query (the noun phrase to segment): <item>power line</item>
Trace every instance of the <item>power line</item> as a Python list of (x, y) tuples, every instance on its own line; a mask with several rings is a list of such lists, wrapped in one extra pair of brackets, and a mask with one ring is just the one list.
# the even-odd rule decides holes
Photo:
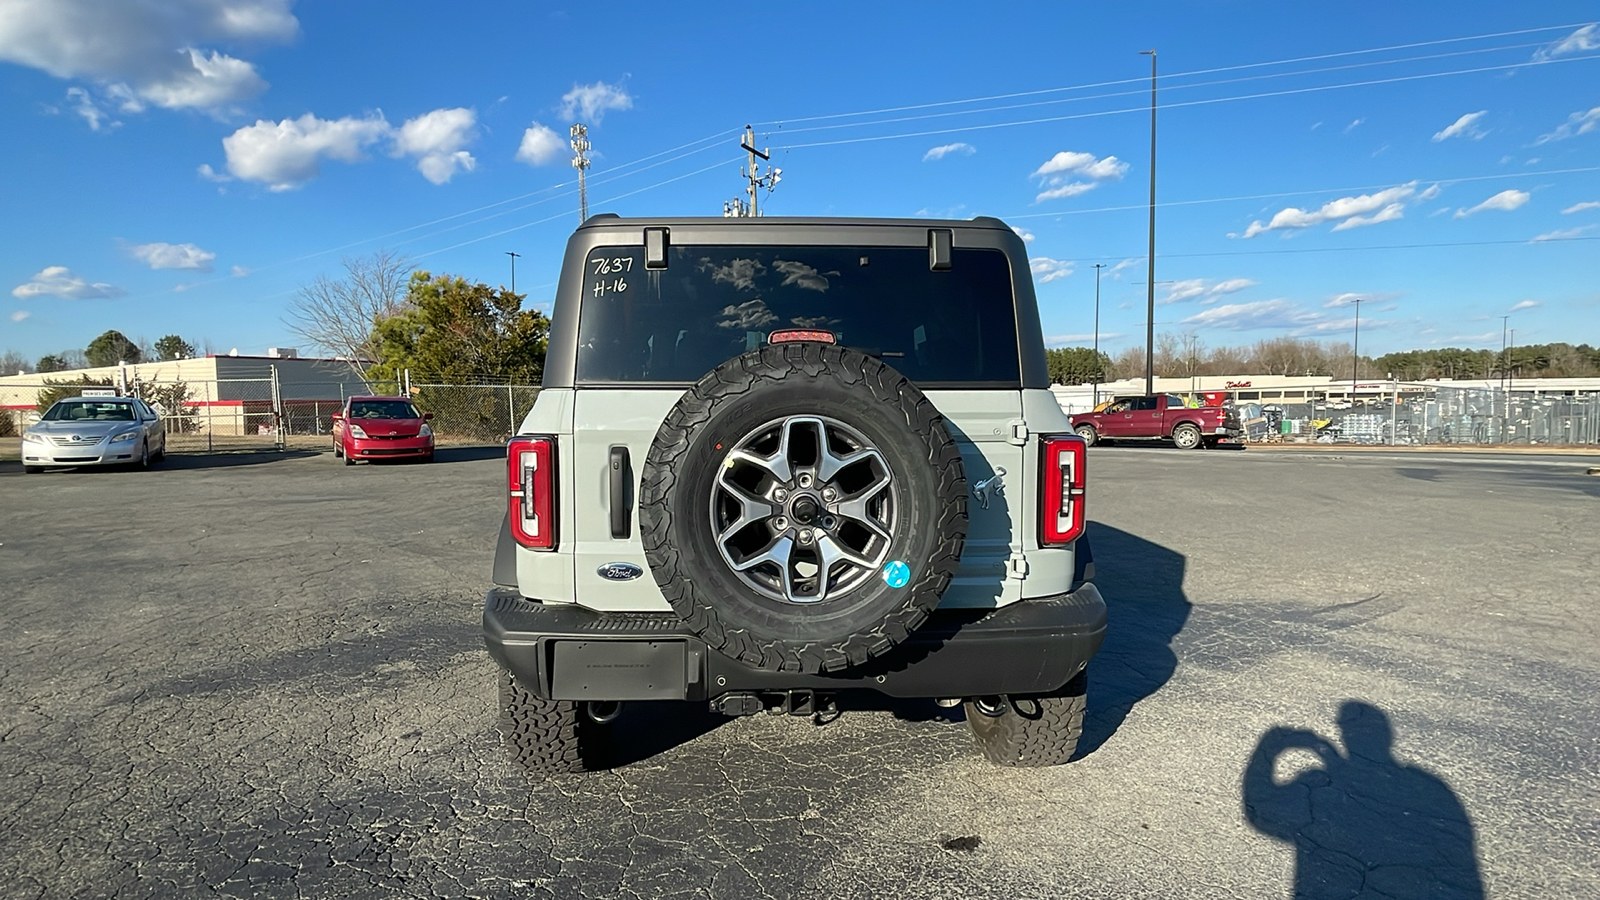
[[(1541, 46), (1549, 43), (1541, 41), (1410, 57), (1257, 75), (1187, 84), (1167, 85), (1166, 90), (1182, 90), (1280, 78), (1284, 78), (1371, 67), (1423, 61)], [(971, 115), (1127, 96), (1142, 95), (1143, 88), (1129, 90), (1029, 102), (909, 116), (825, 125), (783, 130), (785, 135), (850, 128), (856, 128), (965, 115)], [(1131, 79), (1115, 83), (1129, 83), (1139, 79)]]
[[(1250, 195), (1158, 202), (1157, 208), (1225, 202), (1279, 198), (1319, 194), (1340, 193), (1386, 189), (1397, 186), (1392, 182), (1371, 185), (1301, 190)], [(1416, 178), (1407, 183), (1429, 182), (1441, 185), (1449, 185), (1478, 181), (1582, 173), (1600, 171), (1600, 165), (1562, 169), (1446, 178)], [(1128, 205), (1083, 209), (1067, 209), (1050, 212), (1020, 214), (1001, 216), (1005, 220), (1040, 218), (1091, 213), (1140, 210), (1147, 208), (1145, 204)]]
[[(1567, 242), (1600, 240), (1600, 235), (1551, 238), (1540, 240), (1503, 240), (1371, 245), (1347, 247), (1306, 248), (1280, 249), (1276, 250), (1220, 251), (1197, 253), (1161, 253), (1162, 259), (1317, 253), (1332, 253), (1406, 249), (1417, 249), (1506, 245), (1528, 245), (1535, 246)], [(1109, 256), (1066, 258), (1058, 260), (1062, 262), (1085, 263), (1103, 260), (1141, 260), (1146, 258), (1142, 254), (1135, 256)]]
[[(1411, 75), (1242, 95), (1169, 103), (1165, 108), (1201, 106), (1242, 100), (1259, 99), (1357, 87), (1396, 83), (1426, 79), (1599, 59), (1600, 53), (1591, 55)], [(842, 145), (904, 138), (950, 134), (1065, 121), (1147, 111), (1147, 107), (1128, 107), (1118, 109), (968, 126), (785, 145), (774, 149), (787, 150)]]
[[(1463, 42), (1579, 28), (1594, 23), (1584, 22), (1574, 24), (1550, 26), (1427, 41), (1278, 60), (1234, 65), (1169, 74), (1166, 78), (1171, 79), (1278, 65), (1285, 65), (1373, 53), (1385, 52)], [(916, 104), (869, 110), (791, 118), (762, 123), (779, 127), (792, 123), (881, 114), (1005, 99), (1142, 82), (1142, 78), (1126, 79), (1017, 92), (981, 97)]]

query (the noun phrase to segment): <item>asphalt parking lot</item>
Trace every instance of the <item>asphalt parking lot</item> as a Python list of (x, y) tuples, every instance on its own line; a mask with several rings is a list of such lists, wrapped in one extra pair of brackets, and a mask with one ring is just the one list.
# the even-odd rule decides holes
[(1594, 711), (1600, 680), (1600, 478), (1584, 474), (1594, 459), (1323, 452), (1202, 452), (1110, 447), (1090, 451), (1091, 536), (1112, 630), (1091, 671), (1090, 715), (1079, 761), (1051, 770), (998, 769), (983, 762), (963, 723), (928, 703), (848, 712), (829, 724), (764, 717), (728, 721), (682, 707), (631, 707), (620, 724), (615, 770), (535, 782), (511, 768), (496, 741), (492, 676), (478, 622), (499, 517), (504, 468), (497, 451), (441, 450), (439, 464), (346, 468), (326, 453), (173, 458), (155, 472), (22, 472), (0, 463), (0, 895), (8, 897), (1258, 897), (1386, 896), (1600, 897), (1600, 730)]

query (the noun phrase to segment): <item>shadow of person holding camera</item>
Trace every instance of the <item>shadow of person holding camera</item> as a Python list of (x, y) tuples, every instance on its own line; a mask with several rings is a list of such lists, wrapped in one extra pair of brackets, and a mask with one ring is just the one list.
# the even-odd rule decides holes
[[(1295, 894), (1297, 900), (1368, 897), (1408, 900), (1419, 898), (1482, 899), (1484, 892), (1476, 858), (1473, 826), (1461, 802), (1444, 780), (1422, 768), (1399, 763), (1392, 755), (1393, 733), (1388, 717), (1378, 708), (1362, 701), (1345, 701), (1337, 714), (1343, 751), (1312, 731), (1275, 727), (1262, 736), (1245, 770), (1242, 789), (1245, 818), (1259, 831), (1296, 847)], [(1274, 771), (1282, 757), (1287, 765), (1307, 761), (1307, 753), (1321, 764), (1303, 769), (1286, 781), (1277, 780)]]

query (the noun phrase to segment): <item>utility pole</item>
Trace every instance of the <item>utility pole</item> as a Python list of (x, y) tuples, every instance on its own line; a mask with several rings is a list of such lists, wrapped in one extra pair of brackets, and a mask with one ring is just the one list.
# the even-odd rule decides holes
[(1107, 265), (1096, 263), (1093, 267), (1096, 271), (1095, 287), (1094, 332), (1093, 346), (1095, 370), (1092, 405), (1098, 407), (1098, 389), (1102, 376), (1098, 346), (1100, 301), (1100, 282), (1101, 270)]
[(587, 138), (587, 127), (581, 123), (572, 125), (570, 131), (571, 139), (570, 143), (575, 155), (571, 162), (578, 173), (580, 200), (580, 224), (588, 219), (588, 210), (586, 192), (586, 171), (591, 165), (590, 161), (585, 155), (591, 146)]
[[(749, 182), (747, 189), (748, 203), (738, 199), (724, 203), (724, 217), (755, 217), (760, 216), (758, 190), (763, 187), (770, 193), (781, 179), (781, 169), (771, 166), (769, 152), (756, 149), (753, 128), (747, 124), (745, 134), (741, 140), (740, 147), (748, 152), (749, 156), (748, 168), (742, 170), (742, 174)], [(758, 159), (769, 163), (768, 170), (764, 175), (760, 173)]]
[(1156, 49), (1140, 52), (1151, 57), (1151, 122), (1149, 236), (1147, 287), (1146, 392), (1146, 396), (1153, 396), (1154, 310), (1155, 271), (1156, 173), (1156, 84), (1157, 62)]
[(511, 275), (510, 289), (511, 293), (515, 294), (515, 260), (520, 257), (520, 254), (510, 251), (504, 253), (510, 257)]
[(1358, 378), (1359, 360), (1359, 311), (1360, 305), (1364, 298), (1358, 296), (1352, 300), (1356, 307), (1355, 314), (1352, 371), (1352, 382), (1350, 400), (1353, 409), (1356, 396), (1356, 383)]
[[(1509, 315), (1502, 315), (1502, 353), (1499, 361), (1500, 377), (1500, 384), (1502, 393), (1508, 392), (1506, 374), (1508, 360), (1507, 329)], [(1509, 415), (1509, 396), (1506, 400), (1507, 415)]]

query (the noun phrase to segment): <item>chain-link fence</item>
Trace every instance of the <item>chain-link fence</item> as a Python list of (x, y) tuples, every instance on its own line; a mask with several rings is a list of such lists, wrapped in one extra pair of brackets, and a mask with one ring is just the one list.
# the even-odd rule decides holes
[(1314, 391), (1281, 390), (1282, 399), (1255, 397), (1236, 402), (1247, 441), (1411, 446), (1420, 445), (1600, 445), (1600, 394), (1543, 393), (1537, 390), (1517, 391), (1421, 384), (1392, 383), (1373, 397), (1320, 396)]
[[(403, 383), (375, 381), (365, 383), (281, 381), (275, 368), (268, 377), (177, 381), (131, 380), (124, 384), (60, 382), (45, 378), (34, 384), (6, 384), (0, 393), (0, 438), (16, 436), (55, 400), (82, 394), (85, 389), (108, 388), (144, 400), (162, 416), (167, 432), (167, 447), (171, 453), (198, 453), (246, 450), (331, 449), (333, 416), (341, 412), (350, 395), (398, 396), (407, 393)], [(514, 433), (537, 397), (538, 386), (497, 384), (413, 384), (409, 385), (411, 399), (423, 413), (432, 413), (431, 424), (438, 446), (500, 445)]]

